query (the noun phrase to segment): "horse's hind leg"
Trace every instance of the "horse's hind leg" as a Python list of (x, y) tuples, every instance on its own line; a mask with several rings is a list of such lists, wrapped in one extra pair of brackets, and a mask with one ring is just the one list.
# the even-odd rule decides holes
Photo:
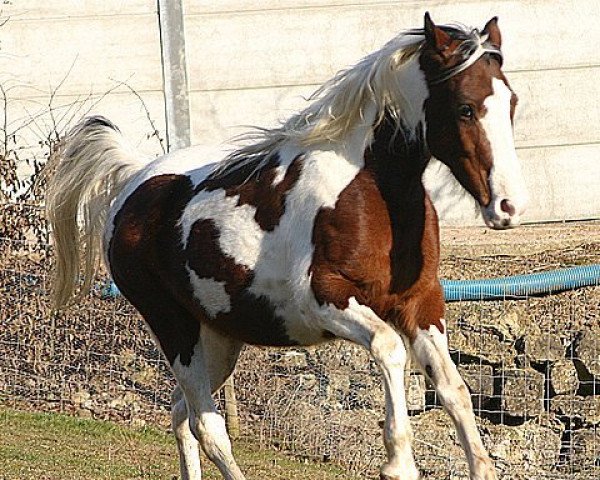
[[(211, 395), (233, 371), (242, 343), (225, 338), (203, 325), (178, 302), (155, 282), (149, 281), (153, 275), (144, 272), (139, 276), (116, 284), (143, 316), (168, 360), (184, 395), (181, 400), (176, 390), (172, 411), (172, 423), (180, 454), (181, 475), (184, 480), (199, 480), (201, 476), (197, 439), (211, 461), (215, 461), (227, 480), (240, 480), (244, 479), (231, 454), (231, 447), (223, 418), (218, 414)], [(117, 280), (122, 268), (120, 263), (113, 271), (113, 275)]]
[(188, 424), (193, 436), (189, 436), (189, 431), (181, 422), (182, 405), (177, 402), (173, 420), (178, 423), (175, 432), (180, 453), (180, 461), (183, 473), (184, 468), (191, 467), (192, 471), (199, 465), (196, 455), (197, 444), (192, 440), (194, 436), (208, 457), (218, 468), (226, 480), (244, 480), (244, 476), (236, 463), (232, 454), (231, 443), (227, 433), (224, 419), (217, 410), (211, 394), (219, 388), (232, 372), (238, 357), (242, 344), (223, 336), (202, 325), (200, 339), (194, 348), (189, 365), (182, 364), (178, 357), (173, 364), (173, 371), (183, 393), (187, 407)]
[[(201, 470), (199, 456), (199, 443), (192, 433), (189, 424), (187, 405), (181, 388), (177, 385), (173, 391), (172, 400), (172, 428), (176, 438), (180, 460), (180, 468), (182, 480), (201, 480)], [(208, 327), (202, 326), (200, 337), (202, 342), (205, 359), (209, 373), (212, 394), (216, 392), (233, 372), (242, 344), (234, 340), (225, 338)]]
[(201, 471), (201, 465), (199, 455), (199, 443), (193, 435), (190, 429), (189, 424), (187, 407), (183, 393), (178, 385), (176, 386), (172, 394), (171, 411), (171, 423), (173, 432), (176, 439), (179, 453), (181, 480), (201, 480), (202, 476)]
[(432, 326), (427, 330), (420, 330), (412, 342), (413, 356), (423, 371), (431, 381), (445, 409), (453, 421), (457, 430), (458, 436), (468, 460), (471, 480), (496, 480), (496, 475), (493, 465), (486, 452), (477, 428), (469, 392), (449, 354), (446, 334), (441, 332), (436, 326)]

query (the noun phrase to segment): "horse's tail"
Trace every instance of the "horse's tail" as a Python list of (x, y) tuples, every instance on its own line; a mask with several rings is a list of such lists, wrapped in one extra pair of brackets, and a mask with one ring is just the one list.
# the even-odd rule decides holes
[[(54, 307), (58, 309), (80, 299), (89, 292), (93, 278), (99, 266), (101, 255), (101, 239), (110, 205), (132, 176), (144, 166), (145, 162), (138, 152), (126, 143), (119, 130), (113, 123), (100, 116), (92, 116), (84, 119), (68, 133), (61, 148), (47, 166), (49, 173), (46, 200), (46, 210), (54, 242), (56, 261), (54, 273), (53, 300)], [(83, 283), (79, 293), (75, 295), (76, 288), (82, 277)]]

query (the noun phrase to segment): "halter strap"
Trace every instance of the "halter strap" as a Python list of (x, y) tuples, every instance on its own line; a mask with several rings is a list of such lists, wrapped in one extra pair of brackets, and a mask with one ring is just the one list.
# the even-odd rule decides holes
[(484, 37), (480, 37), (477, 47), (471, 53), (465, 52), (466, 59), (457, 65), (447, 70), (443, 71), (438, 75), (432, 78), (429, 82), (430, 85), (434, 85), (439, 84), (445, 81), (459, 73), (465, 70), (473, 64), (486, 53), (490, 53), (496, 55), (500, 58), (500, 62), (502, 63), (503, 57), (502, 51), (487, 41), (488, 39), (487, 35)]

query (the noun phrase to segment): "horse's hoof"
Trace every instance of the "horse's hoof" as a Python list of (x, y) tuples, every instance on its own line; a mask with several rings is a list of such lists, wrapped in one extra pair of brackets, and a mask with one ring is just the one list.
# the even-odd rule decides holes
[(380, 471), (380, 480), (418, 480), (422, 477), (416, 467), (410, 468), (390, 468), (390, 465), (383, 465)]
[(469, 477), (473, 480), (498, 480), (498, 478), (495, 472), (493, 471), (487, 471), (489, 472), (485, 472)]

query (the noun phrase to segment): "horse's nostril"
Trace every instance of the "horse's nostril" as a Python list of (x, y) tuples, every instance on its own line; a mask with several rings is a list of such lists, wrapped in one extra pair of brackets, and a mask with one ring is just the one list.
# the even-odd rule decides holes
[(507, 215), (511, 216), (515, 215), (516, 211), (516, 210), (513, 204), (507, 199), (503, 199), (500, 204), (500, 206), (501, 210), (509, 214)]

